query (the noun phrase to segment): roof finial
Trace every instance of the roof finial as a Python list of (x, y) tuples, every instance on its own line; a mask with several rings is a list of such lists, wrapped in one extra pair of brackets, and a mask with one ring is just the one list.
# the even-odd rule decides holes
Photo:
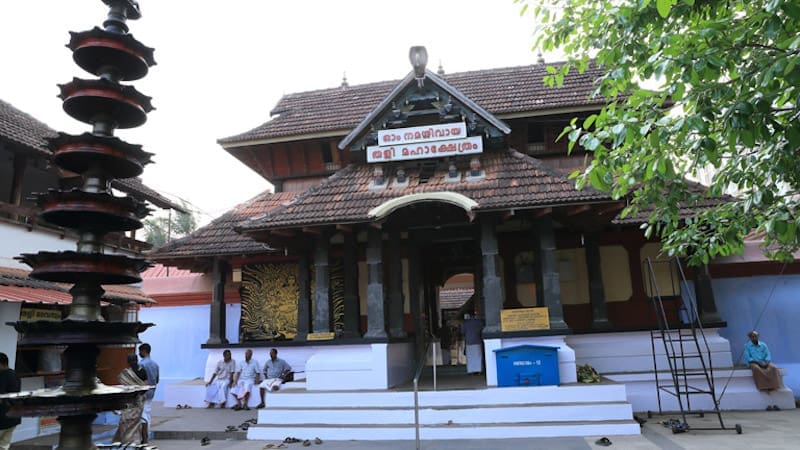
[(443, 76), (445, 75), (445, 72), (443, 68), (441, 60), (439, 60), (439, 64), (437, 72), (438, 75)]
[(537, 54), (537, 64), (542, 65), (546, 64), (545, 63), (545, 59), (544, 59), (542, 54), (540, 50)]
[(427, 52), (425, 46), (411, 46), (409, 53), (409, 59), (413, 67), (416, 79), (420, 88), (423, 86), (425, 75), (426, 66), (428, 58)]
[(341, 86), (343, 88), (345, 88), (349, 87), (349, 83), (348, 83), (346, 75), (346, 70), (344, 73), (343, 71), (343, 76)]

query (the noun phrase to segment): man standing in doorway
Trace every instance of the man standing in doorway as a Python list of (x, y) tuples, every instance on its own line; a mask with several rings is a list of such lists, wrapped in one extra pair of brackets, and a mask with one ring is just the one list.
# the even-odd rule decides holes
[[(15, 393), (20, 391), (20, 381), (14, 370), (9, 367), (9, 360), (6, 354), (0, 352), (0, 394)], [(8, 450), (10, 447), (12, 435), (16, 426), (22, 422), (19, 417), (7, 417), (8, 406), (4, 401), (0, 405), (0, 450)]]
[(141, 358), (139, 365), (144, 369), (147, 374), (147, 385), (155, 386), (146, 393), (144, 406), (142, 414), (142, 426), (141, 430), (142, 436), (141, 444), (146, 444), (149, 439), (149, 426), (151, 422), (151, 415), (152, 403), (155, 393), (156, 387), (159, 381), (159, 367), (157, 363), (151, 359), (151, 345), (144, 343), (139, 346), (139, 355)]
[(469, 314), (465, 314), (464, 321), (462, 325), (462, 333), (465, 339), (465, 348), (467, 363), (467, 373), (477, 375), (482, 372), (483, 364), (483, 345), (481, 335), (483, 327), (483, 320), (476, 318), (472, 318)]

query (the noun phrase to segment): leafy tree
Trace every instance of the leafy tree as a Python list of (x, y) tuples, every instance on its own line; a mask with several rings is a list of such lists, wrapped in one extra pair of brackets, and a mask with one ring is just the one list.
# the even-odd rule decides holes
[(153, 216), (144, 220), (145, 241), (156, 247), (160, 246), (170, 241), (172, 238), (184, 236), (194, 231), (197, 227), (197, 220), (195, 212), (184, 201), (181, 206), (190, 213), (173, 212), (172, 214)]
[[(688, 256), (691, 264), (704, 264), (714, 257), (742, 251), (744, 235), (756, 231), (765, 233), (766, 254), (775, 259), (790, 260), (800, 244), (797, 207), (800, 169), (800, 4), (795, 0), (514, 0), (522, 4), (522, 13), (530, 12), (538, 25), (536, 46), (544, 51), (560, 50), (569, 56), (567, 65), (549, 68), (548, 84), (560, 84), (569, 70), (583, 70), (591, 63), (603, 68), (604, 75), (597, 83), (596, 93), (611, 100), (601, 111), (582, 121), (575, 120), (562, 134), (568, 136), (570, 149), (577, 143), (593, 155), (585, 171), (573, 174), (579, 187), (587, 184), (632, 201), (622, 214), (650, 211), (649, 223), (644, 225), (646, 235), (658, 234), (669, 254)], [(703, 205), (690, 219), (681, 220), (680, 207)], [(709, 177), (708, 187), (690, 183), (685, 177), (699, 178)], [(735, 193), (731, 201), (714, 202), (728, 192)]]

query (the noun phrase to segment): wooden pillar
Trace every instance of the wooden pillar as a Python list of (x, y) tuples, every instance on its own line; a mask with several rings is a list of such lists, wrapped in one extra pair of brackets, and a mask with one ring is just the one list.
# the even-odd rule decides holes
[(387, 338), (385, 319), (385, 307), (384, 303), (385, 299), (383, 279), (382, 244), (382, 235), (381, 230), (369, 226), (366, 256), (368, 279), (367, 291), (368, 327), (365, 338)]
[(389, 235), (389, 258), (390, 262), (389, 283), (389, 336), (393, 338), (402, 338), (407, 336), (403, 328), (404, 322), (404, 299), (403, 290), (402, 267), (401, 235), (399, 230), (392, 230)]
[(226, 309), (224, 298), (224, 289), (226, 282), (226, 278), (229, 268), (226, 262), (220, 259), (214, 259), (212, 271), (212, 299), (210, 309), (209, 337), (206, 344), (216, 345), (221, 344), (229, 344), (226, 335)]
[(310, 291), (310, 258), (308, 249), (302, 249), (299, 256), (297, 271), (298, 294), (297, 313), (297, 332), (295, 338), (298, 341), (306, 341), (310, 328), (310, 308), (311, 302)]
[(353, 338), (360, 337), (359, 324), (360, 320), (360, 308), (358, 294), (358, 246), (355, 232), (348, 233), (344, 233), (343, 254), (344, 275), (343, 284), (343, 300), (344, 306), (343, 333), (343, 337), (348, 338)]
[(584, 242), (586, 257), (586, 263), (589, 282), (589, 293), (592, 315), (591, 329), (609, 329), (613, 327), (608, 318), (607, 306), (604, 295), (604, 289), (602, 277), (602, 269), (601, 258), (597, 241), (598, 237), (597, 233), (585, 234)]
[(330, 332), (330, 302), (329, 298), (330, 284), (329, 253), (329, 239), (327, 233), (323, 233), (316, 238), (314, 253), (315, 282), (314, 303), (313, 332), (318, 333)]
[(480, 220), (481, 232), (480, 245), (481, 249), (482, 275), (482, 299), (483, 317), (485, 322), (484, 333), (496, 333), (501, 331), (500, 322), (500, 313), (502, 309), (503, 297), (501, 281), (499, 273), (499, 257), (494, 217), (485, 217)]
[(718, 312), (715, 302), (715, 298), (712, 287), (712, 283), (707, 264), (699, 267), (694, 267), (694, 282), (695, 298), (697, 303), (698, 313), (703, 324), (707, 323), (722, 322), (722, 319)]
[(14, 154), (13, 163), (13, 170), (10, 193), (8, 201), (10, 204), (19, 206), (22, 201), (24, 176), (27, 168), (28, 156), (21, 154)]
[(424, 350), (423, 329), (420, 325), (421, 323), (421, 311), (420, 302), (421, 298), (420, 294), (422, 282), (419, 250), (418, 243), (409, 235), (408, 251), (409, 293), (410, 312), (414, 326), (414, 336), (418, 357), (420, 352)]
[(551, 330), (565, 330), (569, 329), (563, 318), (563, 310), (560, 299), (560, 286), (557, 255), (552, 217), (548, 215), (537, 220), (535, 228), (536, 234), (539, 265), (539, 276), (541, 280), (541, 288), (543, 303), (548, 309)]

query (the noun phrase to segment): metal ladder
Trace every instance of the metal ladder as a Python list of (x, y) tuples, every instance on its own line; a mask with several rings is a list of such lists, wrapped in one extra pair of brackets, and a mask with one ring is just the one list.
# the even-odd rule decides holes
[[(732, 428), (726, 428), (719, 406), (719, 400), (716, 394), (711, 353), (703, 328), (696, 302), (687, 282), (683, 268), (679, 259), (655, 260), (647, 257), (643, 263), (646, 275), (649, 299), (654, 309), (658, 324), (658, 330), (650, 330), (651, 344), (659, 413), (663, 415), (662, 404), (662, 395), (669, 395), (677, 399), (682, 421), (671, 420), (669, 424), (674, 434), (689, 431), (686, 415), (694, 413), (701, 417), (708, 413), (714, 414), (718, 417), (719, 427), (690, 427), (694, 430), (705, 430), (732, 429), (741, 435), (742, 429), (738, 423)], [(669, 294), (679, 305), (677, 309), (678, 321), (671, 323), (664, 306), (664, 278), (668, 279)], [(655, 346), (660, 341), (663, 348), (670, 375), (668, 380), (659, 379), (660, 368)], [(713, 410), (697, 410), (692, 408), (692, 398), (696, 395), (708, 395), (713, 404)], [(661, 287), (656, 273), (664, 274), (666, 270), (667, 277), (661, 276)], [(680, 295), (686, 287), (685, 295)], [(648, 416), (652, 418), (652, 412), (648, 412)]]

